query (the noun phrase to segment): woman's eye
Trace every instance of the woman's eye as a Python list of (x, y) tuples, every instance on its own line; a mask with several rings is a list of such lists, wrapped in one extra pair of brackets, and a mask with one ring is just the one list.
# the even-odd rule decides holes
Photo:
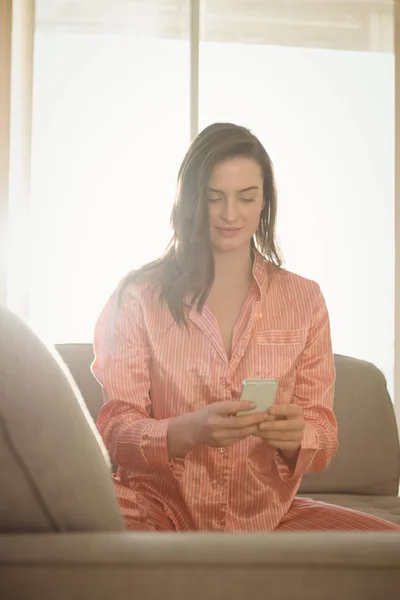
[(221, 200), (221, 198), (217, 198), (209, 197), (208, 199), (208, 203), (215, 203)]
[(254, 202), (255, 199), (253, 198), (240, 198), (240, 200), (247, 203)]

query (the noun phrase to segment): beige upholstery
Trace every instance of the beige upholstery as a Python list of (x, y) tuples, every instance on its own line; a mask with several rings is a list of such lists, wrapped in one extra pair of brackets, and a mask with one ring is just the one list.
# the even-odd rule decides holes
[(125, 532), (112, 534), (69, 534), (45, 536), (7, 536), (0, 545), (0, 589), (5, 600), (242, 600), (398, 600), (400, 596), (400, 536), (396, 534), (338, 533), (213, 534), (136, 534)]
[(29, 531), (116, 530), (124, 528), (112, 487), (108, 457), (90, 416), (71, 377), (59, 358), (52, 354), (18, 318), (0, 307), (0, 531)]

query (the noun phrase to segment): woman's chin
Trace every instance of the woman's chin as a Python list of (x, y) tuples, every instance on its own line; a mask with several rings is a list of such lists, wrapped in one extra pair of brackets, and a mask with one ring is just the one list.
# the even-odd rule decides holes
[(234, 252), (247, 249), (250, 245), (250, 240), (242, 241), (244, 240), (230, 239), (218, 239), (213, 244), (213, 250), (217, 252)]

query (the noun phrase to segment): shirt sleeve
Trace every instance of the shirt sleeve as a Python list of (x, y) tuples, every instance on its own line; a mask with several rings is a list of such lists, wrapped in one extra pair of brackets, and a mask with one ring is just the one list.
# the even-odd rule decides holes
[(329, 317), (324, 298), (318, 287), (318, 295), (316, 299), (305, 346), (298, 360), (296, 379), (292, 398), (292, 402), (302, 406), (306, 424), (298, 457), (296, 462), (293, 466), (289, 466), (279, 452), (275, 452), (275, 460), (280, 479), (284, 481), (301, 477), (305, 472), (315, 472), (324, 470), (335, 455), (337, 448), (337, 423), (332, 409), (333, 405), (335, 377), (334, 357), (332, 349)]
[(155, 470), (170, 470), (171, 462), (168, 457), (167, 442), (168, 419), (156, 420), (151, 417), (150, 384), (150, 373), (151, 353), (140, 296), (130, 287), (122, 293), (121, 299), (114, 293), (103, 311), (96, 325), (94, 340), (95, 359), (91, 371), (102, 386), (105, 403), (99, 413), (97, 423), (98, 428), (113, 462), (119, 466), (141, 472), (147, 472)]

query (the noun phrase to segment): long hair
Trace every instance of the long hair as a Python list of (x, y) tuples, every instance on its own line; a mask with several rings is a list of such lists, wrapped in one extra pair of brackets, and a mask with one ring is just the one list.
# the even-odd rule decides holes
[(122, 281), (119, 289), (120, 293), (131, 283), (146, 278), (152, 273), (151, 280), (159, 286), (160, 301), (166, 302), (175, 321), (179, 324), (186, 323), (184, 311), (184, 299), (189, 298), (191, 304), (196, 305), (197, 310), (201, 312), (215, 277), (213, 254), (210, 239), (208, 216), (207, 189), (212, 171), (216, 165), (227, 159), (241, 156), (255, 160), (261, 167), (263, 178), (263, 195), (265, 204), (260, 216), (260, 222), (251, 242), (252, 247), (257, 249), (265, 260), (279, 267), (283, 264), (276, 238), (277, 195), (271, 159), (263, 146), (256, 136), (244, 127), (228, 123), (217, 123), (207, 127), (195, 138), (188, 150), (179, 170), (176, 195), (171, 217), (173, 236), (163, 256), (128, 274)]

